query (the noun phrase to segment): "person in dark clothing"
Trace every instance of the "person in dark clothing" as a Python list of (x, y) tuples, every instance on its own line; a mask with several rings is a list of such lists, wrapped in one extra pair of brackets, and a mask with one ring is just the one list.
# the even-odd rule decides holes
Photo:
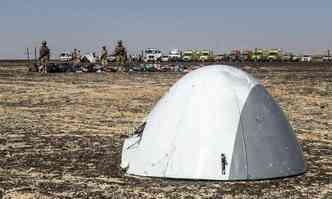
[(50, 51), (47, 45), (47, 43), (44, 39), (44, 41), (42, 41), (42, 46), (40, 47), (39, 54), (39, 59), (40, 63), (39, 72), (43, 73), (47, 73), (47, 66), (49, 62), (50, 58)]

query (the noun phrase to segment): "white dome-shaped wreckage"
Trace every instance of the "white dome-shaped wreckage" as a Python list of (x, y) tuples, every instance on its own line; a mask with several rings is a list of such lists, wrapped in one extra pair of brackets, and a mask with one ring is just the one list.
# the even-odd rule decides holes
[(297, 175), (304, 172), (304, 163), (303, 154), (292, 129), (282, 110), (259, 82), (245, 72), (230, 66), (216, 65), (201, 68), (190, 73), (181, 78), (156, 105), (146, 120), (146, 124), (141, 133), (126, 139), (123, 146), (121, 167), (126, 169), (127, 174), (143, 176), (188, 179), (225, 180), (250, 180), (276, 178)]

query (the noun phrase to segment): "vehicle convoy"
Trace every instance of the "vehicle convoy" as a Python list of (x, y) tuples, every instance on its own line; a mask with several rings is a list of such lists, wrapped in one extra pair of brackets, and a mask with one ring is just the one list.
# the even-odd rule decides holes
[(174, 49), (170, 51), (169, 54), (169, 61), (179, 61), (181, 60), (181, 56), (182, 56), (181, 50), (177, 49)]
[(282, 59), (282, 53), (281, 49), (270, 49), (269, 51), (268, 49), (267, 58), (266, 57), (267, 61), (272, 62), (280, 62)]
[(162, 54), (161, 50), (153, 48), (149, 48), (145, 50), (143, 56), (143, 61), (146, 62), (154, 62), (161, 61)]
[(59, 57), (60, 61), (68, 61), (72, 60), (72, 54), (68, 52), (65, 52), (61, 53)]

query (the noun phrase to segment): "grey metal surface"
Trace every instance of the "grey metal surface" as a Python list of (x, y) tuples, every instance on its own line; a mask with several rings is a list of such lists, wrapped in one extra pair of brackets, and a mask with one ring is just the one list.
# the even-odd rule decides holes
[[(304, 172), (304, 162), (302, 150), (297, 142), (296, 137), (283, 112), (278, 105), (261, 85), (256, 85), (251, 91), (248, 97), (245, 105), (241, 113), (241, 117), (236, 139), (231, 166), (230, 179), (243, 179), (242, 177), (247, 174), (246, 179), (261, 179), (281, 177), (296, 175), (300, 174)], [(244, 164), (243, 159), (248, 162)], [(245, 150), (246, 154), (242, 154)], [(245, 168), (246, 165), (248, 169)]]
[[(239, 124), (235, 140), (231, 165), (229, 177), (229, 180), (240, 180), (247, 179), (247, 170), (248, 172), (247, 165), (247, 158), (244, 140), (244, 132), (243, 125)], [(241, 118), (240, 121), (241, 123)]]

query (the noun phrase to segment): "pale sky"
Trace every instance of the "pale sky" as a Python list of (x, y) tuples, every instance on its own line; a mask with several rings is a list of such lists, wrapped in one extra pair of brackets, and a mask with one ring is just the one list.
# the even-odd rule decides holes
[(217, 52), (224, 52), (234, 48), (280, 48), (297, 52), (332, 48), (332, 0), (284, 0), (272, 1), (260, 0), (240, 1), (208, 0), (204, 1), (186, 0), (170, 0), (166, 1), (148, 0), (131, 1), (127, 0), (116, 1), (108, 0), (82, 0), (78, 1), (68, 0), (1, 0), (0, 13), (0, 58), (24, 58), (24, 48), (38, 46), (43, 39), (47, 40), (52, 53), (55, 57), (62, 51), (80, 48), (82, 53), (100, 50), (101, 46), (105, 45), (112, 51), (117, 40), (122, 39), (132, 53), (148, 47), (158, 48), (167, 51), (174, 48), (186, 49), (195, 48), (202, 48), (211, 49)]

